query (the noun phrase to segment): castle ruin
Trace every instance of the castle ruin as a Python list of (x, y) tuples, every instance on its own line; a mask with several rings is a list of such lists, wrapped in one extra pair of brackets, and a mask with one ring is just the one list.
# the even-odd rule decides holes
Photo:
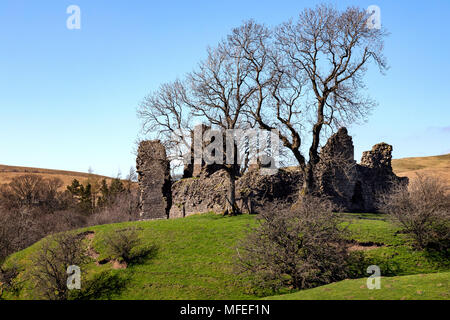
[[(137, 160), (141, 198), (142, 217), (146, 219), (177, 218), (199, 213), (211, 212), (222, 213), (227, 203), (228, 180), (226, 171), (219, 165), (208, 165), (192, 162), (185, 167), (184, 178), (172, 184), (170, 177), (170, 167), (164, 147), (159, 141), (143, 141), (139, 148)], [(346, 128), (341, 128), (330, 137), (320, 153), (320, 160), (315, 169), (315, 188), (319, 194), (331, 200), (340, 211), (357, 212), (377, 212), (376, 198), (378, 194), (389, 189), (393, 183), (407, 183), (409, 179), (397, 177), (393, 172), (391, 164), (392, 154), (392, 146), (382, 143), (375, 145), (371, 151), (365, 151), (359, 164), (354, 160), (354, 148), (351, 136), (349, 136)], [(294, 204), (297, 200), (304, 179), (299, 168), (281, 168), (275, 175), (261, 175), (259, 170), (249, 170), (236, 180), (236, 195), (239, 208), (245, 213), (254, 213), (264, 209), (269, 204)], [(201, 129), (204, 133), (209, 128), (202, 125)]]

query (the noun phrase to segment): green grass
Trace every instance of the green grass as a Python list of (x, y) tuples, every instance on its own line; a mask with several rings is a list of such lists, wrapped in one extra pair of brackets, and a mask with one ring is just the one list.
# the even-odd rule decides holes
[[(233, 271), (233, 259), (235, 242), (244, 235), (247, 225), (255, 223), (254, 217), (247, 215), (235, 217), (224, 217), (213, 214), (205, 214), (181, 219), (125, 223), (100, 226), (84, 229), (95, 231), (94, 247), (100, 254), (99, 260), (107, 256), (103, 240), (106, 234), (120, 228), (135, 225), (142, 228), (141, 237), (146, 244), (155, 245), (158, 249), (155, 257), (146, 259), (142, 264), (130, 265), (126, 270), (114, 270), (122, 279), (126, 280), (126, 288), (108, 297), (115, 299), (250, 299), (255, 297), (245, 293), (245, 280), (235, 275)], [(15, 260), (25, 271), (31, 265), (30, 255), (39, 248), (39, 243), (12, 256), (9, 261)], [(85, 272), (90, 275), (95, 272), (111, 269), (110, 264), (97, 266), (92, 263)], [(22, 290), (18, 298), (33, 298), (32, 293), (28, 290)]]
[[(103, 240), (107, 234), (121, 228), (134, 225), (141, 228), (140, 235), (145, 246), (155, 245), (157, 249), (155, 254), (146, 258), (139, 264), (132, 264), (126, 269), (113, 270), (111, 264), (97, 265), (93, 262), (82, 272), (82, 281), (91, 279), (102, 272), (108, 273), (111, 290), (105, 291), (95, 297), (99, 299), (252, 299), (261, 298), (251, 293), (249, 279), (234, 272), (235, 244), (246, 235), (249, 225), (256, 225), (256, 216), (245, 215), (234, 217), (225, 217), (213, 214), (192, 216), (182, 219), (135, 222), (98, 226), (81, 230), (91, 230), (95, 232), (93, 247), (100, 255), (99, 259), (106, 258), (108, 254)], [(380, 266), (383, 276), (392, 276), (446, 272), (450, 271), (449, 261), (438, 256), (412, 250), (403, 235), (397, 232), (398, 228), (393, 225), (383, 215), (363, 214), (342, 214), (343, 220), (342, 224), (347, 225), (350, 233), (349, 239), (359, 242), (374, 243), (383, 245), (376, 249), (363, 251), (364, 261), (358, 268), (361, 277), (366, 277), (365, 270), (368, 265), (375, 264)], [(7, 294), (6, 299), (34, 299), (31, 282), (25, 280), (27, 273), (32, 265), (31, 257), (41, 244), (36, 244), (9, 257), (7, 264), (15, 263), (19, 265), (22, 271), (19, 278), (24, 281), (24, 287), (17, 295)], [(330, 285), (337, 289), (328, 295), (328, 291), (320, 291), (322, 287), (313, 290), (324, 293), (324, 298), (336, 294), (336, 298), (350, 296), (359, 297), (357, 292), (365, 279), (346, 281)], [(343, 292), (351, 292), (340, 297), (337, 293), (339, 285), (343, 285)], [(433, 280), (434, 274), (423, 278)], [(378, 293), (374, 291), (370, 294), (380, 295), (382, 291)], [(447, 278), (449, 273), (443, 273)], [(357, 290), (350, 294), (353, 289)]]
[(450, 272), (442, 273), (425, 274), (391, 277), (382, 277), (380, 280), (380, 289), (376, 289), (368, 290), (366, 283), (367, 279), (358, 279), (346, 280), (331, 284), (290, 294), (268, 297), (264, 299), (269, 300), (446, 300), (450, 299)]
[(445, 257), (440, 254), (414, 250), (409, 244), (405, 235), (399, 232), (401, 230), (391, 222), (386, 215), (372, 214), (342, 214), (344, 220), (343, 225), (348, 227), (350, 234), (349, 240), (353, 240), (361, 243), (376, 244), (381, 247), (372, 250), (364, 251), (365, 265), (379, 265), (383, 276), (407, 275), (423, 273), (430, 273), (441, 272), (450, 270), (450, 261)]

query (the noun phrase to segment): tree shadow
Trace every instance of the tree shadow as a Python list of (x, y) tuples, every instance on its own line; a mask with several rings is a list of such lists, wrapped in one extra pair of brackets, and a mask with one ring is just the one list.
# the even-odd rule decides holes
[(152, 246), (148, 246), (140, 248), (133, 253), (132, 259), (128, 262), (130, 266), (131, 265), (143, 264), (155, 258), (157, 255), (159, 251), (159, 247), (155, 245), (150, 245)]
[(82, 290), (78, 291), (72, 291), (69, 296), (69, 299), (74, 300), (88, 300), (107, 299), (111, 299), (113, 295), (120, 294), (126, 286), (128, 279), (122, 275), (118, 275), (120, 273), (107, 271), (99, 274), (95, 275), (93, 279), (89, 280), (82, 284), (83, 286)]

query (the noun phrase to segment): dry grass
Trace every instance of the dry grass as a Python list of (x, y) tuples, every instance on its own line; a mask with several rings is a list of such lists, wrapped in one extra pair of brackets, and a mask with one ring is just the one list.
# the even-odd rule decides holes
[(15, 177), (20, 176), (26, 174), (34, 174), (39, 175), (45, 178), (58, 178), (63, 181), (63, 185), (62, 189), (65, 189), (67, 185), (70, 185), (75, 178), (81, 183), (85, 183), (90, 177), (100, 178), (101, 179), (105, 178), (109, 182), (111, 178), (103, 176), (86, 173), (58, 170), (36, 168), (24, 167), (12, 166), (0, 165), (0, 184), (9, 183)]
[(445, 155), (426, 157), (416, 157), (410, 158), (396, 159), (392, 160), (392, 164), (394, 172), (399, 176), (404, 176), (408, 177), (412, 179), (416, 178), (418, 173), (425, 176), (430, 176), (437, 177), (442, 179), (446, 182), (448, 190), (450, 191), (450, 153)]

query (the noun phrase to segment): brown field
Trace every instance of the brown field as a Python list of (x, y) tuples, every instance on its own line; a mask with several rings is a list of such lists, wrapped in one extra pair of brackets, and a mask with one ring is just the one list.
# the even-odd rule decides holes
[(8, 183), (15, 177), (20, 176), (26, 174), (34, 174), (39, 175), (45, 178), (58, 178), (63, 181), (63, 185), (62, 189), (65, 189), (67, 185), (70, 185), (75, 178), (81, 183), (85, 183), (89, 178), (107, 179), (108, 183), (111, 178), (109, 177), (98, 175), (78, 172), (59, 170), (46, 169), (25, 167), (12, 166), (0, 165), (0, 184)]
[(447, 184), (450, 190), (450, 153), (445, 155), (426, 157), (417, 157), (398, 159), (393, 159), (392, 164), (394, 172), (399, 176), (405, 176), (413, 179), (419, 174), (428, 175), (438, 177), (444, 180)]

